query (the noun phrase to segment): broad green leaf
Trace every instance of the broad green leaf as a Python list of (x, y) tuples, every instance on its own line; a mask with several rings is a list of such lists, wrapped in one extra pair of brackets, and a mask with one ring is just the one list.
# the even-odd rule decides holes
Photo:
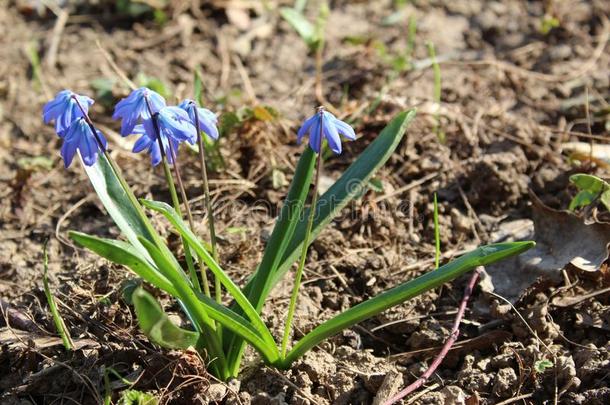
[(148, 336), (150, 340), (168, 349), (186, 349), (190, 347), (195, 347), (200, 336), (198, 332), (190, 331), (181, 328), (177, 326), (171, 321), (153, 296), (141, 287), (139, 287), (133, 293), (132, 298), (139, 324), (143, 332)]
[(577, 187), (581, 190), (589, 191), (594, 194), (598, 194), (604, 190), (610, 188), (609, 184), (603, 180), (595, 176), (586, 174), (575, 174), (570, 177), (570, 181)]
[(164, 215), (197, 254), (204, 262), (242, 309), (267, 345), (277, 350), (275, 343), (271, 334), (257, 312), (238, 286), (232, 281), (190, 229), (184, 222), (172, 207), (165, 203), (161, 202), (146, 200), (142, 200), (143, 205)]
[(83, 165), (88, 176), (99, 198), (106, 210), (123, 234), (140, 253), (149, 260), (148, 254), (139, 242), (137, 236), (141, 235), (154, 242), (155, 240), (154, 231), (148, 220), (143, 213), (134, 203), (128, 194), (122, 186), (120, 180), (115, 173), (111, 165), (104, 154), (100, 154), (97, 163), (91, 166)]
[(409, 281), (355, 306), (323, 323), (304, 336), (293, 348), (288, 354), (281, 366), (289, 367), (292, 362), (325, 339), (364, 320), (376, 315), (385, 310), (421, 294), (430, 289), (435, 288), (479, 266), (484, 266), (521, 253), (535, 246), (534, 242), (527, 241), (492, 244), (480, 247), (433, 271), (427, 273), (413, 280)]
[(597, 197), (600, 193), (592, 193), (587, 190), (583, 190), (578, 192), (571, 201), (568, 208), (570, 211), (574, 211), (577, 208), (590, 205)]
[(318, 41), (315, 28), (302, 13), (294, 9), (286, 7), (281, 7), (280, 12), (281, 16), (294, 28), (308, 46), (313, 49)]
[(602, 179), (596, 176), (585, 174), (575, 174), (570, 177), (570, 181), (581, 190), (572, 200), (569, 206), (569, 210), (573, 210), (576, 208), (583, 206), (587, 206), (594, 202), (598, 197), (607, 209), (610, 210), (610, 184)]
[[(177, 292), (171, 282), (152, 265), (150, 261), (143, 256), (141, 252), (128, 243), (118, 240), (114, 240), (102, 238), (73, 231), (69, 231), (70, 238), (80, 245), (117, 264), (126, 266), (143, 279), (173, 296), (177, 298)], [(144, 247), (144, 251), (148, 257), (150, 257)]]

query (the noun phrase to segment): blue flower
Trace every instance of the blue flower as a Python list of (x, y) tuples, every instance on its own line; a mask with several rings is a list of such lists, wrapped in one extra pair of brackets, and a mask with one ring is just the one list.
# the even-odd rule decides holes
[(179, 144), (184, 141), (194, 144), (197, 139), (196, 128), (191, 124), (189, 116), (183, 109), (173, 106), (164, 107), (152, 118), (145, 119), (141, 124), (135, 126), (133, 133), (142, 135), (136, 142), (132, 151), (138, 153), (146, 149), (151, 156), (151, 161), (154, 166), (158, 165), (162, 160), (162, 156), (153, 119), (157, 121), (164, 152), (167, 157), (169, 162), (173, 164), (173, 157), (170, 148), (170, 141), (173, 151), (177, 152)]
[(73, 122), (67, 130), (63, 138), (64, 142), (61, 149), (61, 154), (66, 168), (70, 166), (77, 149), (78, 149), (85, 165), (90, 166), (96, 163), (101, 143), (102, 152), (106, 150), (107, 146), (106, 140), (101, 132), (96, 129), (97, 137), (93, 134), (91, 126), (86, 122), (85, 118), (80, 117)]
[(330, 148), (334, 153), (339, 154), (342, 152), (342, 148), (340, 134), (353, 141), (356, 136), (352, 127), (346, 123), (336, 118), (334, 115), (320, 107), (316, 114), (305, 120), (298, 132), (296, 141), (300, 144), (304, 135), (309, 134), (309, 142), (310, 146), (316, 153), (320, 153), (320, 149), (322, 142), (321, 136), (327, 139)]
[(115, 120), (121, 118), (122, 120), (120, 133), (124, 136), (132, 134), (134, 128), (140, 119), (145, 120), (151, 117), (148, 107), (149, 103), (153, 114), (159, 112), (165, 105), (165, 101), (163, 97), (157, 93), (145, 87), (142, 87), (131, 92), (128, 96), (117, 103), (112, 118)]
[(57, 134), (62, 138), (66, 131), (76, 119), (83, 116), (83, 113), (79, 107), (79, 103), (85, 113), (88, 113), (89, 106), (95, 102), (92, 99), (86, 96), (76, 94), (69, 90), (63, 90), (56, 94), (55, 98), (47, 103), (43, 108), (43, 117), (45, 124), (55, 120), (55, 129)]
[(205, 132), (209, 136), (215, 140), (219, 139), (218, 138), (219, 134), (217, 126), (218, 120), (215, 114), (211, 111), (207, 109), (203, 108), (197, 108), (197, 117), (195, 116), (195, 112), (193, 107), (197, 107), (194, 101), (189, 99), (186, 99), (178, 106), (187, 112), (194, 126), (196, 122), (198, 117), (199, 125), (199, 129)]

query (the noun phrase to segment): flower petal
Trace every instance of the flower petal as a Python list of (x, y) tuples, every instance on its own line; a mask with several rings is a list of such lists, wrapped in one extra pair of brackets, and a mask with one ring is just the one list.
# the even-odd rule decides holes
[(324, 115), (323, 120), (323, 129), (324, 135), (328, 142), (330, 148), (334, 153), (339, 154), (342, 152), (341, 140), (340, 139), (339, 134), (335, 125), (335, 120), (333, 117)]
[(354, 129), (348, 124), (334, 117), (333, 116), (335, 126), (336, 126), (339, 133), (347, 138), (351, 140), (355, 140), (356, 139), (356, 135)]
[(311, 127), (318, 119), (319, 121), (319, 116), (317, 113), (312, 116), (304, 121), (302, 125), (297, 134), (297, 144), (301, 144), (303, 136), (310, 132)]

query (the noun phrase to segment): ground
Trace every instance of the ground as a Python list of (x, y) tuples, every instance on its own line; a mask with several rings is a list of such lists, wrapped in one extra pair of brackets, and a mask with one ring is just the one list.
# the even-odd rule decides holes
[[(108, 137), (112, 152), (137, 195), (170, 201), (160, 168), (152, 169), (147, 156), (130, 153), (134, 140), (118, 136), (119, 124), (111, 119), (112, 105), (130, 91), (120, 74), (141, 83), (155, 79), (163, 83), (172, 103), (193, 95), (195, 70), (200, 68), (206, 106), (224, 115), (246, 106), (259, 113), (224, 132), (211, 173), (211, 187), (219, 227), (221, 264), (242, 284), (257, 265), (302, 147), (295, 144), (297, 126), (319, 103), (314, 94), (315, 59), (297, 33), (278, 14), (283, 1), (190, 1), (144, 2), (161, 8), (154, 12), (120, 8), (130, 2), (68, 2), (66, 18), (56, 5), (51, 12), (38, 2), (4, 0), (0, 12), (0, 292), (4, 322), (0, 334), (0, 397), (3, 404), (99, 403), (107, 396), (116, 403), (129, 384), (117, 376), (136, 382), (131, 388), (155, 394), (162, 403), (293, 404), (366, 404), (383, 399), (381, 387), (402, 388), (422, 374), (449, 333), (468, 275), (417, 297), (326, 341), (285, 372), (264, 367), (254, 352), (248, 352), (240, 379), (223, 385), (206, 373), (205, 363), (195, 353), (159, 350), (139, 330), (132, 309), (122, 300), (122, 283), (135, 275), (76, 246), (66, 237), (69, 229), (118, 238), (119, 232), (107, 215), (78, 163), (65, 170), (59, 155), (61, 141), (41, 119), (41, 108), (57, 91), (67, 88), (97, 99), (90, 116)], [(359, 139), (345, 143), (345, 152), (324, 162), (323, 185), (337, 178), (398, 111), (417, 107), (418, 115), (391, 159), (376, 175), (376, 186), (352, 204), (323, 232), (310, 248), (296, 321), (297, 338), (331, 315), (431, 269), (434, 263), (433, 192), (438, 193), (443, 263), (478, 244), (495, 242), (502, 233), (519, 238), (506, 224), (524, 223), (528, 234), (535, 213), (566, 209), (575, 191), (567, 177), (579, 171), (608, 177), (608, 156), (568, 158), (565, 142), (608, 143), (610, 61), (607, 1), (339, 1), (330, 2), (324, 57), (324, 95), (340, 116), (354, 124)], [(520, 264), (503, 267), (503, 282), (488, 278), (474, 291), (457, 344), (423, 389), (404, 403), (435, 404), (561, 403), (566, 404), (610, 404), (610, 309), (606, 250), (599, 265), (587, 272), (569, 264), (539, 279), (512, 283), (526, 271)], [(57, 339), (42, 287), (42, 251), (48, 239), (51, 287), (78, 350), (67, 354)], [(183, 173), (200, 235), (207, 239), (196, 154), (181, 150)], [(292, 283), (290, 275), (275, 290), (263, 314), (276, 337), (280, 335)], [(442, 78), (441, 104), (434, 102), (434, 76), (427, 43), (434, 44)], [(602, 222), (607, 216), (603, 209), (579, 212), (578, 222)], [(177, 249), (179, 243), (159, 217), (153, 221)], [(179, 315), (180, 309), (166, 294), (157, 294), (169, 312)], [(307, 3), (306, 13), (313, 21), (320, 2)], [(555, 365), (538, 371), (534, 364), (545, 358)], [(578, 229), (561, 229), (578, 240)], [(414, 38), (408, 34), (409, 23), (417, 28)], [(511, 305), (491, 292), (506, 295)]]

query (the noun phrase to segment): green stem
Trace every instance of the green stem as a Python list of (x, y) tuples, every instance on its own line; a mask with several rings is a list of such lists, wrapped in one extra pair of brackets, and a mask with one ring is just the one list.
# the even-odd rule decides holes
[[(180, 203), (178, 199), (177, 191), (173, 179), (166, 156), (162, 154), (162, 161), (164, 173), (169, 189), (173, 207), (182, 218), (182, 212), (180, 208)], [(182, 244), (184, 249), (185, 257), (191, 281), (194, 287), (198, 290), (200, 289), (199, 282), (197, 278), (192, 255), (189, 246), (184, 239), (181, 237)]]
[[(195, 228), (192, 214), (182, 179), (180, 167), (177, 158), (177, 154), (171, 142), (169, 142), (169, 148), (172, 155), (174, 169), (176, 177), (176, 181), (181, 194), (181, 197), (185, 207), (186, 214), (190, 229), (194, 232)], [(203, 283), (204, 291), (207, 286), (207, 294), (209, 297), (209, 288), (207, 284), (207, 279), (206, 270), (202, 260), (198, 259), (200, 270), (203, 278), (206, 282)], [(201, 291), (198, 278), (197, 279), (196, 271), (192, 271), (190, 275), (192, 281), (197, 291)]]
[[(202, 132), (199, 123), (198, 109), (196, 104), (192, 103), (195, 119), (195, 126), (197, 130), (198, 145), (200, 162), (200, 167), (202, 179), (202, 184), (204, 196), (204, 202), (206, 206), (212, 251), (212, 256), (216, 262), (218, 262), (217, 243), (214, 218), (210, 195), (208, 178), (205, 157), (205, 150)], [(217, 277), (215, 277), (215, 297), (217, 302), (221, 304), (221, 284)], [(205, 287), (208, 291), (206, 295), (210, 296), (207, 284), (207, 279), (205, 279)]]
[[(296, 274), (287, 317), (282, 341), (281, 350), (282, 359), (286, 356), (288, 340), (290, 335), (297, 300), (308, 249), (316, 210), (317, 198), (319, 181), (322, 164), (321, 149), (316, 158), (317, 162), (316, 173), (314, 181), (314, 186), (311, 204), (306, 231), (303, 244), (299, 263)], [(320, 145), (322, 142), (322, 133), (320, 133)], [(322, 126), (320, 123), (320, 127), (322, 130)]]
[(440, 262), (441, 253), (440, 246), (440, 232), (438, 214), (438, 208), (437, 193), (434, 193), (434, 212), (433, 216), (434, 222), (435, 246), (435, 269), (439, 268)]

